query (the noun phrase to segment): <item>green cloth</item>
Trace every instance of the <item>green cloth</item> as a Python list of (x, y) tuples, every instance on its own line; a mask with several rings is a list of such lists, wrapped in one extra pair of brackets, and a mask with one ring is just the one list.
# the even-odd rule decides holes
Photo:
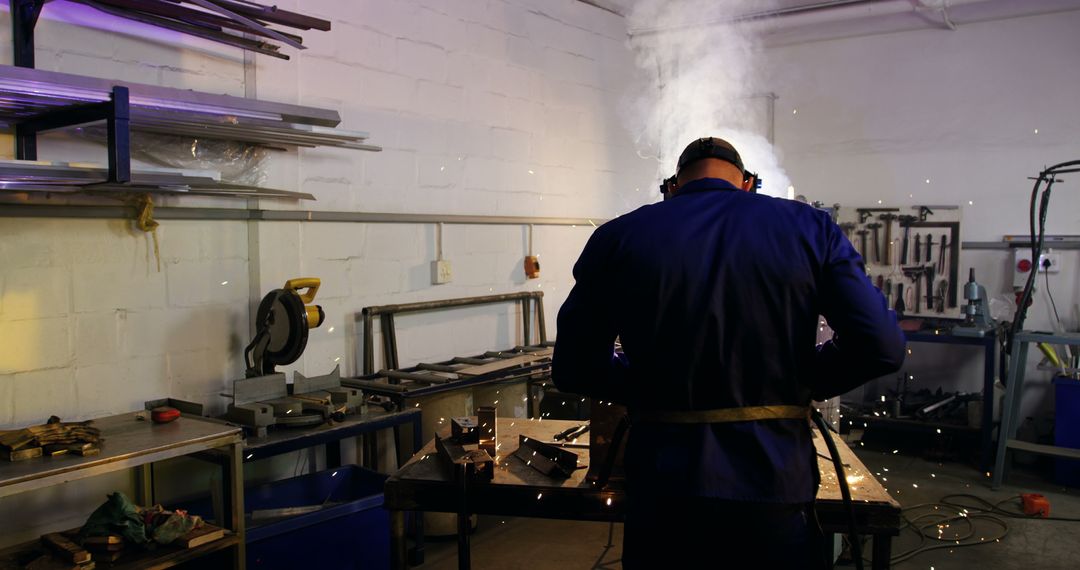
[(151, 549), (155, 544), (168, 544), (188, 533), (199, 524), (199, 518), (189, 516), (183, 512), (168, 512), (157, 506), (150, 508), (141, 508), (134, 504), (122, 493), (117, 492), (109, 495), (106, 502), (92, 513), (80, 531), (79, 536), (80, 541), (89, 537), (114, 535), (121, 536), (126, 543), (142, 545)]

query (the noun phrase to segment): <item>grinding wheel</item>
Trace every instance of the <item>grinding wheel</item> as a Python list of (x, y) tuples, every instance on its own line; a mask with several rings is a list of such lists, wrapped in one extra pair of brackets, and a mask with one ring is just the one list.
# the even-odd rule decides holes
[[(276, 365), (285, 365), (295, 362), (305, 350), (310, 328), (316, 328), (323, 322), (325, 315), (320, 305), (305, 305), (312, 302), (320, 280), (313, 278), (289, 280), (284, 288), (272, 290), (261, 301), (256, 313), (257, 335), (245, 351), (249, 377), (272, 373)], [(297, 292), (298, 287), (309, 289), (303, 296)]]

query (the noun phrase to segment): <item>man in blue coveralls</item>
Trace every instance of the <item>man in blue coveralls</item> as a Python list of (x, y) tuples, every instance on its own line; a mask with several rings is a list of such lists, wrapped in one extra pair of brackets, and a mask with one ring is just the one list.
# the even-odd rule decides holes
[[(821, 532), (812, 508), (820, 478), (807, 414), (811, 401), (837, 396), (867, 381), (898, 370), (904, 358), (904, 339), (885, 300), (866, 276), (863, 261), (829, 215), (805, 204), (753, 193), (737, 150), (723, 139), (707, 138), (693, 141), (679, 157), (676, 186), (665, 201), (645, 206), (602, 225), (594, 232), (574, 268), (576, 283), (560, 311), (552, 375), (559, 390), (627, 404), (632, 424), (625, 459), (628, 498), (623, 557), (624, 568), (742, 568), (735, 560), (750, 560), (755, 568), (816, 568), (824, 564)], [(819, 314), (825, 316), (835, 333), (833, 340), (816, 347)], [(621, 338), (623, 354), (613, 353), (615, 338)]]

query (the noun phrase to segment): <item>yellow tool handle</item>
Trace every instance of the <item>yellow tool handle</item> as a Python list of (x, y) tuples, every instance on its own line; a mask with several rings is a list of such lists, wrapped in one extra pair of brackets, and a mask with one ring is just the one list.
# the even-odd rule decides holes
[[(284, 288), (297, 292), (300, 296), (302, 301), (306, 304), (312, 303), (321, 284), (320, 278), (308, 277), (306, 278), (295, 278), (287, 281)], [(307, 289), (305, 293), (300, 293), (299, 289)]]
[(1059, 368), (1063, 368), (1063, 365), (1056, 352), (1048, 343), (1040, 342), (1037, 345), (1053, 366)]

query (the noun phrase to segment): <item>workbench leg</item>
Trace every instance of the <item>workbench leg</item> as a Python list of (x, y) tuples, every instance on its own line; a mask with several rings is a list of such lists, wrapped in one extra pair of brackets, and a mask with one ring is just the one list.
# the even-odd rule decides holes
[(229, 527), (239, 538), (233, 566), (235, 570), (243, 570), (246, 566), (246, 540), (244, 512), (244, 486), (243, 463), (243, 443), (237, 442), (230, 446), (228, 463), (226, 467), (228, 483), (228, 490), (230, 510)]
[(413, 566), (418, 566), (424, 564), (425, 554), (424, 513), (419, 511), (411, 512), (413, 540), (413, 547), (409, 552), (409, 563)]
[(147, 507), (154, 506), (153, 473), (153, 463), (138, 466), (135, 468), (137, 499), (138, 504)]
[(984, 363), (983, 402), (981, 424), (981, 445), (980, 462), (982, 471), (989, 471), (992, 460), (993, 444), (992, 436), (993, 428), (993, 412), (995, 405), (994, 389), (997, 337), (993, 336), (989, 338), (987, 343), (984, 347)]
[(890, 568), (891, 560), (891, 548), (892, 536), (880, 534), (874, 534), (872, 541), (872, 570), (886, 570)]
[(1001, 421), (998, 436), (998, 443), (992, 482), (992, 488), (996, 490), (1001, 487), (1005, 479), (1007, 467), (1007, 443), (1015, 434), (1019, 423), (1017, 418), (1022, 391), (1022, 382), (1029, 343), (1021, 341), (1014, 341), (1020, 344), (1013, 347), (1014, 355), (1010, 364), (1009, 375), (1005, 397), (1001, 412)]
[(325, 444), (325, 465), (326, 469), (334, 469), (341, 466), (341, 440), (337, 441), (330, 441)]
[(457, 518), (457, 537), (458, 541), (457, 548), (459, 570), (470, 570), (471, 566), (470, 537), (469, 538), (470, 522), (470, 515), (466, 513), (458, 513)]
[(391, 510), (389, 513), (390, 519), (391, 543), (390, 541), (391, 555), (391, 570), (404, 570), (407, 568), (406, 557), (407, 545), (405, 527), (405, 512), (398, 510)]
[(825, 533), (823, 539), (824, 543), (822, 547), (824, 553), (826, 557), (826, 569), (831, 570), (834, 568), (834, 563), (837, 558), (836, 545), (836, 535), (833, 533)]

